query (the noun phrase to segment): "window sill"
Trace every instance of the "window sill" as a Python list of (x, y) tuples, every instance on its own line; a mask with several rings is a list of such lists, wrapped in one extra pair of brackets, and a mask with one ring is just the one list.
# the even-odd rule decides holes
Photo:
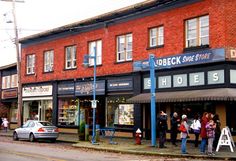
[(55, 73), (53, 72), (55, 71), (46, 71), (48, 72), (44, 71), (43, 74)]
[(36, 73), (27, 74), (26, 72), (25, 76), (34, 76), (35, 74)]
[(209, 47), (209, 45), (201, 45), (203, 46), (199, 46), (184, 48), (184, 50), (182, 51), (186, 52), (199, 51), (197, 50), (208, 49)]
[[(92, 66), (88, 66), (87, 68), (94, 68), (94, 65), (90, 65)], [(101, 67), (103, 65), (101, 64), (97, 65), (95, 66), (97, 67)]]
[(164, 47), (164, 43), (163, 45), (160, 45), (151, 47), (147, 47), (146, 50), (150, 50), (154, 49), (163, 48)]
[(66, 71), (73, 70), (77, 70), (77, 66), (76, 68), (72, 68), (68, 69), (65, 68), (62, 70)]
[(129, 61), (115, 62), (114, 64), (120, 64), (133, 62), (133, 60), (129, 60)]

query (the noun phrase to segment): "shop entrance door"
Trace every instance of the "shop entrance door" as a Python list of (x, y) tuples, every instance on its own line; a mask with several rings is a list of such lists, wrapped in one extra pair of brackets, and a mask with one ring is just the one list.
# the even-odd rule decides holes
[(41, 100), (39, 108), (39, 120), (42, 121), (47, 121), (52, 122), (52, 101), (50, 100)]

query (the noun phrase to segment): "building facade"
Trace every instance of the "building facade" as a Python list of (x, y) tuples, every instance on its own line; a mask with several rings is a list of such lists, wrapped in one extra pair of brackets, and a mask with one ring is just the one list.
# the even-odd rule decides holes
[(14, 128), (17, 127), (17, 118), (18, 120), (17, 111), (17, 93), (18, 89), (17, 80), (18, 82), (17, 75), (17, 67), (15, 62), (14, 64), (10, 64), (2, 67), (0, 68), (1, 78), (1, 92), (0, 111), (0, 117), (3, 118), (7, 118), (10, 123), (10, 128)]
[(150, 82), (147, 61), (150, 53), (155, 55), (156, 69), (156, 91), (157, 111), (162, 110), (166, 111), (170, 117), (175, 110), (180, 114), (187, 113), (191, 119), (195, 113), (200, 115), (205, 111), (219, 114), (223, 126), (229, 126), (233, 133), (236, 129), (234, 113), (235, 98), (236, 44), (236, 15), (234, 11), (235, 1), (221, 0), (162, 0), (158, 1), (150, 0), (129, 7), (44, 32), (21, 39), (22, 53), (21, 71), (23, 88), (23, 120), (29, 119), (33, 113), (40, 119), (48, 120), (47, 113), (53, 123), (66, 130), (76, 129), (81, 122), (91, 123), (92, 116), (91, 109), (93, 70), (94, 62), (90, 59), (88, 68), (83, 67), (83, 56), (87, 54), (94, 55), (94, 48), (96, 49), (97, 67), (97, 79), (96, 88), (98, 104), (96, 109), (97, 115), (96, 123), (106, 127), (114, 127), (123, 134), (127, 136), (132, 136), (132, 132), (139, 128), (143, 129), (145, 138), (150, 138)]

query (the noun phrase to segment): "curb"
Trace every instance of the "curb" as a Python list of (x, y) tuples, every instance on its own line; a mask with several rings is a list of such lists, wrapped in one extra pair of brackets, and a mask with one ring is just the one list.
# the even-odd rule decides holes
[(72, 146), (76, 148), (87, 149), (99, 151), (103, 151), (117, 153), (128, 154), (145, 155), (159, 156), (163, 157), (174, 158), (191, 158), (200, 159), (207, 160), (205, 159), (218, 160), (236, 160), (236, 158), (231, 157), (227, 157), (215, 156), (214, 157), (199, 155), (193, 155), (189, 154), (185, 155), (181, 154), (165, 153), (146, 152), (144, 151), (126, 150), (116, 149), (112, 149), (104, 147), (99, 147), (99, 145), (89, 146), (87, 146), (74, 144)]

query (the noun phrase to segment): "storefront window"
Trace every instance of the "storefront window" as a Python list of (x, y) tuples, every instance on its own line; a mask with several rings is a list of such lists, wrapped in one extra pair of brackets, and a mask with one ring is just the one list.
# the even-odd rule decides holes
[(77, 100), (70, 98), (62, 98), (64, 99), (59, 99), (58, 114), (58, 125), (69, 125), (73, 126), (74, 125), (78, 125), (78, 100)]
[(201, 118), (203, 113), (205, 112), (209, 112), (210, 113), (215, 114), (215, 104), (210, 102), (209, 103), (203, 102), (201, 103), (175, 103), (173, 109), (172, 108), (172, 113), (175, 112), (177, 112), (180, 118), (182, 116), (180, 115), (186, 114), (188, 118), (188, 122), (190, 125), (193, 120), (195, 115), (198, 115), (200, 119)]
[(106, 124), (109, 128), (110, 127), (117, 125), (134, 125), (134, 105), (132, 104), (125, 104), (126, 100), (126, 98), (124, 97), (108, 97), (107, 102), (107, 109), (106, 114), (107, 112), (106, 119)]

